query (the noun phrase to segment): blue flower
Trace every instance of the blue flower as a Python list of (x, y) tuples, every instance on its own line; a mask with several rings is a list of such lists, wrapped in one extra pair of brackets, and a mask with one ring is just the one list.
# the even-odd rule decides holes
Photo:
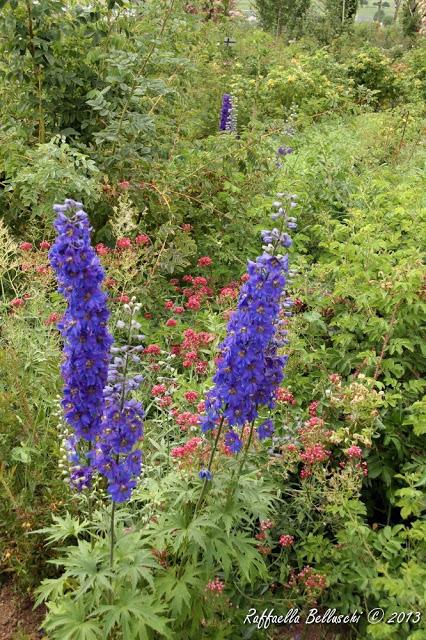
[(225, 435), (225, 445), (229, 448), (232, 453), (238, 453), (242, 449), (243, 443), (242, 441), (236, 432), (230, 429)]
[(236, 131), (236, 119), (235, 106), (233, 103), (233, 97), (229, 94), (224, 94), (222, 100), (222, 105), (220, 115), (219, 130), (224, 131), (231, 132)]
[(202, 469), (198, 474), (200, 479), (210, 481), (212, 480), (212, 473), (207, 469)]
[(278, 345), (275, 341), (280, 310), (280, 300), (285, 287), (288, 268), (288, 256), (274, 256), (265, 252), (254, 261), (248, 263), (248, 279), (241, 289), (237, 307), (228, 324), (226, 337), (220, 346), (220, 357), (213, 380), (214, 386), (208, 393), (206, 399), (206, 414), (201, 428), (206, 431), (222, 414), (226, 419), (229, 426), (241, 426), (256, 419), (259, 405), (274, 406), (276, 389), (282, 380), (286, 357), (278, 354)]
[(113, 341), (107, 327), (109, 312), (107, 306), (107, 296), (101, 289), (104, 273), (95, 250), (91, 247), (90, 236), (91, 229), (87, 214), (82, 209), (82, 204), (67, 199), (63, 205), (55, 205), (57, 238), (49, 253), (50, 262), (57, 276), (59, 285), (58, 289), (64, 296), (67, 302), (67, 309), (58, 327), (64, 339), (64, 363), (62, 367), (64, 386), (62, 405), (66, 421), (73, 429), (77, 437), (93, 443), (100, 431), (104, 404), (103, 389), (107, 380), (110, 347)]
[(267, 438), (271, 437), (275, 430), (271, 419), (267, 419), (257, 427), (257, 432), (259, 440), (263, 440)]

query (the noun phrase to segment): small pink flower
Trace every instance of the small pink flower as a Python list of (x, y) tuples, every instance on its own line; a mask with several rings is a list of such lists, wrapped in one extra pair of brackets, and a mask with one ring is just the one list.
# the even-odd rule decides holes
[(199, 310), (201, 305), (199, 298), (196, 296), (191, 296), (186, 304), (186, 308), (193, 310)]
[(184, 393), (184, 395), (185, 399), (189, 402), (192, 403), (196, 402), (198, 400), (199, 394), (195, 391), (188, 391)]
[(171, 405), (172, 404), (172, 400), (171, 396), (163, 396), (159, 401), (159, 405), (162, 407), (166, 407)]
[(128, 302), (129, 304), (130, 300), (129, 296), (125, 294), (121, 294), (121, 295), (115, 298), (115, 301), (127, 304)]
[(44, 240), (40, 242), (39, 248), (42, 250), (46, 250), (50, 249), (51, 245), (49, 241)]
[(155, 344), (150, 344), (152, 345), (148, 345), (144, 350), (144, 354), (145, 353), (149, 355), (158, 355), (161, 353), (161, 349), (159, 345)]
[(242, 275), (240, 279), (243, 283), (248, 281), (249, 279), (249, 274), (246, 273)]
[(33, 246), (31, 243), (27, 242), (22, 242), (19, 246), (22, 251), (32, 251), (30, 250), (34, 247)]
[(16, 298), (12, 300), (11, 300), (10, 304), (13, 308), (17, 308), (22, 307), (25, 303), (25, 302), (23, 298)]
[(208, 362), (206, 361), (199, 361), (198, 363), (197, 361), (195, 368), (196, 372), (200, 374), (204, 374), (207, 372), (208, 368)]
[(167, 390), (166, 386), (163, 384), (157, 384), (152, 387), (151, 394), (155, 397), (157, 397), (163, 395)]
[(101, 256), (107, 255), (109, 253), (109, 249), (102, 243), (98, 243), (95, 248), (96, 249), (96, 253)]
[(144, 313), (144, 318), (147, 319), (152, 319), (153, 317), (152, 313), (148, 312)]
[(177, 323), (176, 319), (172, 318), (169, 318), (165, 323), (167, 327), (173, 327), (177, 325)]
[(207, 583), (206, 587), (206, 591), (207, 590), (213, 593), (216, 593), (216, 595), (220, 595), (223, 591), (225, 586), (224, 582), (220, 581), (217, 577), (215, 579)]
[(200, 257), (197, 263), (199, 267), (206, 267), (211, 266), (213, 261), (212, 260), (211, 258), (207, 256), (202, 256), (204, 257)]
[(126, 180), (123, 180), (119, 182), (118, 185), (119, 188), (124, 191), (129, 189), (130, 187), (130, 182)]
[(117, 249), (124, 250), (130, 249), (131, 247), (131, 239), (126, 237), (124, 237), (117, 240), (116, 245)]
[(184, 223), (181, 228), (183, 229), (181, 230), (187, 233), (191, 232), (192, 228), (192, 225), (188, 223)]
[(276, 398), (278, 402), (289, 403), (287, 404), (295, 405), (296, 401), (293, 395), (288, 389), (284, 388), (278, 388), (276, 392)]
[(274, 525), (273, 521), (269, 519), (264, 520), (260, 521), (260, 527), (261, 531), (266, 531), (272, 528)]
[(283, 548), (291, 547), (294, 543), (294, 538), (293, 536), (284, 534), (280, 536), (279, 543)]
[(310, 403), (308, 410), (311, 417), (316, 417), (319, 404), (319, 402), (318, 401), (314, 401)]
[(149, 237), (148, 236), (144, 234), (139, 234), (141, 235), (136, 236), (135, 241), (136, 245), (141, 246), (148, 244), (150, 241)]
[(173, 309), (174, 313), (179, 314), (177, 315), (183, 314), (185, 310), (184, 307), (180, 306), (174, 306)]
[(185, 275), (182, 277), (182, 281), (188, 283), (192, 283), (193, 281), (193, 276), (189, 275)]
[(346, 450), (346, 455), (351, 458), (361, 458), (362, 456), (362, 450), (359, 446), (353, 445)]
[(207, 285), (207, 279), (204, 277), (200, 276), (196, 276), (193, 281), (193, 284), (199, 286), (203, 286)]
[(172, 309), (174, 305), (174, 303), (170, 300), (166, 300), (164, 304), (165, 309)]
[(56, 312), (52, 312), (49, 316), (45, 321), (45, 323), (47, 326), (52, 324), (56, 324), (62, 317), (62, 315)]

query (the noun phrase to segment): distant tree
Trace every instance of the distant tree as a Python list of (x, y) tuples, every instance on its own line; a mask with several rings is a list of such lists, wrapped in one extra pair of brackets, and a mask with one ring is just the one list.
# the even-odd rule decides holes
[(402, 21), (402, 25), (403, 31), (405, 35), (412, 35), (420, 30), (421, 25), (420, 4), (419, 0), (405, 0), (403, 4)]
[(280, 35), (284, 30), (290, 35), (300, 35), (303, 31), (303, 25), (305, 16), (311, 4), (311, 0), (255, 0), (255, 4), (259, 18), (263, 27)]
[(326, 12), (331, 23), (335, 25), (335, 28), (348, 22), (353, 22), (355, 18), (358, 8), (359, 0), (325, 0), (325, 6)]

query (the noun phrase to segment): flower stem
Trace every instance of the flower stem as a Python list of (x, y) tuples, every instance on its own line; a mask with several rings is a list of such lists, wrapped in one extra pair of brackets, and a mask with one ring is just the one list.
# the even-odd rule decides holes
[(233, 495), (238, 484), (238, 482), (244, 468), (247, 457), (248, 451), (250, 447), (253, 435), (254, 429), (255, 420), (251, 421), (249, 436), (240, 463), (236, 476), (237, 476), (234, 483), (232, 483), (235, 471), (232, 474), (230, 486), (228, 491), (227, 502), (228, 503), (230, 499)]
[(110, 532), (110, 566), (112, 569), (114, 559), (114, 555), (115, 533), (115, 506), (116, 506), (114, 501), (112, 501), (111, 515)]
[[(213, 461), (217, 448), (222, 429), (224, 422), (224, 416), (222, 416), (211, 452), (207, 468), (208, 471), (211, 471)], [(201, 505), (207, 490), (209, 480), (205, 479), (200, 496), (196, 505), (194, 512), (194, 517), (198, 510)]]

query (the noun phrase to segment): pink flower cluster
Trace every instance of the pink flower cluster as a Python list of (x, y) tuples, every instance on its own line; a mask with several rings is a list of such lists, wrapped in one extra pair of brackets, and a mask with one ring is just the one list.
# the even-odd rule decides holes
[(308, 597), (317, 596), (327, 588), (327, 579), (324, 575), (316, 571), (307, 564), (298, 574), (292, 569), (290, 573), (290, 578), (286, 586), (289, 588), (296, 587), (300, 585), (306, 590)]
[(195, 371), (200, 374), (205, 374), (208, 369), (208, 362), (202, 359), (199, 350), (210, 343), (215, 339), (215, 336), (207, 332), (200, 332), (198, 333), (192, 329), (186, 329), (183, 334), (183, 340), (181, 344), (172, 345), (171, 352), (182, 357), (182, 363), (185, 368), (189, 368), (194, 367)]
[(286, 548), (291, 547), (294, 543), (294, 537), (291, 535), (284, 534), (280, 536), (279, 543), (281, 547)]
[(198, 437), (194, 437), (187, 441), (184, 445), (176, 447), (171, 451), (171, 456), (175, 458), (185, 458), (195, 453), (199, 448), (202, 442), (202, 438)]
[(180, 413), (178, 409), (174, 409), (176, 410), (172, 410), (172, 414), (174, 417), (176, 422), (180, 427), (182, 431), (186, 431), (191, 427), (195, 427), (199, 425), (199, 414), (197, 413), (195, 414), (188, 411)]
[(98, 255), (102, 256), (118, 254), (122, 253), (124, 251), (131, 251), (139, 247), (143, 247), (151, 242), (149, 237), (145, 234), (139, 234), (134, 238), (124, 237), (117, 239), (115, 249), (111, 249), (102, 243), (98, 243), (95, 248)]
[(350, 458), (361, 458), (362, 456), (362, 450), (359, 446), (353, 445), (346, 450), (346, 455)]
[(277, 402), (282, 403), (287, 403), (291, 405), (295, 405), (296, 401), (293, 395), (288, 389), (284, 388), (278, 388), (276, 392), (276, 396)]
[(205, 589), (217, 595), (220, 595), (223, 591), (225, 586), (224, 582), (220, 581), (218, 577), (217, 577), (213, 580), (208, 582)]
[(300, 455), (300, 459), (306, 464), (311, 465), (319, 462), (323, 462), (329, 458), (331, 454), (331, 451), (325, 449), (323, 444), (318, 443), (307, 448)]

